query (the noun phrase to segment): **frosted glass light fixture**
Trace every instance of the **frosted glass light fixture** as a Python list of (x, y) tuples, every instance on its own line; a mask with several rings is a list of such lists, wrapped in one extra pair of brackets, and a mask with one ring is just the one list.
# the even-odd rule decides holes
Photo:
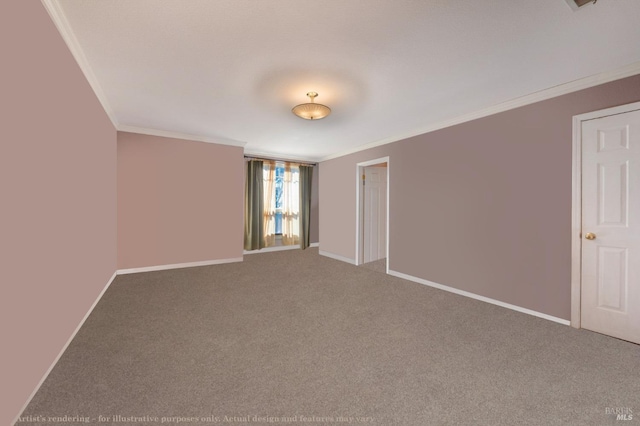
[(296, 106), (292, 108), (292, 112), (297, 116), (304, 119), (311, 120), (316, 120), (321, 119), (327, 116), (331, 113), (331, 109), (325, 105), (319, 104), (314, 102), (315, 97), (319, 94), (315, 92), (308, 92), (307, 95), (310, 99), (310, 103), (304, 103)]

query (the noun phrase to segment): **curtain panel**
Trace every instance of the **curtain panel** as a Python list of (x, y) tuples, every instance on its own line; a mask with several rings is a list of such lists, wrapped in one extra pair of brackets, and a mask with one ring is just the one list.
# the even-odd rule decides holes
[(299, 181), (300, 219), (299, 223), (300, 247), (305, 250), (310, 244), (310, 222), (311, 200), (312, 177), (313, 173), (313, 167), (309, 166), (299, 165)]
[(263, 191), (264, 195), (263, 218), (264, 242), (264, 247), (270, 247), (275, 245), (276, 230), (275, 226), (276, 212), (275, 178), (276, 166), (275, 162), (268, 161), (264, 161), (263, 170)]
[(309, 247), (309, 235), (311, 200), (311, 190), (313, 167), (286, 162), (278, 162), (266, 160), (252, 160), (245, 163), (245, 178), (244, 245), (244, 250), (256, 250), (276, 245), (276, 220), (281, 227), (282, 245), (299, 245), (303, 249)]
[(265, 247), (264, 242), (264, 233), (263, 218), (264, 204), (263, 161), (255, 160), (245, 162), (245, 199), (244, 222), (244, 250), (256, 250)]
[(300, 243), (299, 224), (299, 213), (300, 209), (299, 192), (299, 166), (295, 164), (285, 163), (284, 168), (282, 199), (282, 241), (283, 245), (296, 245)]

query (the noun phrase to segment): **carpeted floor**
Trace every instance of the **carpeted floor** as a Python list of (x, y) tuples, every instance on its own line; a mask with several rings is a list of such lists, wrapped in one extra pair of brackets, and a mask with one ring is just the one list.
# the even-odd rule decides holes
[[(636, 424), (640, 417), (640, 346), (566, 326), (319, 256), (316, 248), (249, 255), (240, 263), (118, 276), (24, 412), (22, 424), (77, 424), (86, 417), (90, 424), (148, 425), (153, 424), (325, 424), (428, 425), (574, 425)], [(612, 409), (627, 410), (634, 420), (618, 423)]]
[(359, 266), (361, 267), (375, 272), (384, 273), (386, 274), (386, 258), (385, 258), (374, 261), (365, 263)]

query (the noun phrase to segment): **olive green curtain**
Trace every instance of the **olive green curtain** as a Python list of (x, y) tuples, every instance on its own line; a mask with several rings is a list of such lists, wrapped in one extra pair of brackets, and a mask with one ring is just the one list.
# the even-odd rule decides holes
[(312, 178), (313, 172), (313, 167), (309, 166), (299, 165), (299, 191), (300, 209), (299, 213), (300, 235), (300, 247), (303, 249), (309, 247), (310, 243), (309, 233), (310, 225), (311, 197)]
[(244, 225), (244, 250), (256, 250), (265, 247), (263, 219), (264, 203), (263, 166), (263, 161), (256, 160), (246, 161), (245, 196)]

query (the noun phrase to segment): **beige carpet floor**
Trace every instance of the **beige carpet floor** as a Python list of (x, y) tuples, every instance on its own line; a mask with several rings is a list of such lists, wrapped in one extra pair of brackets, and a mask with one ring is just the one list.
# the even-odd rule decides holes
[[(640, 420), (640, 346), (591, 332), (580, 330), (319, 256), (316, 248), (249, 255), (240, 263), (127, 275), (117, 277), (24, 412), (22, 424), (85, 424), (151, 425), (160, 424), (200, 424), (252, 425), (263, 424), (329, 425), (344, 424), (411, 425), (589, 425), (637, 424)], [(613, 409), (631, 410), (633, 421), (617, 421)]]
[(382, 273), (386, 273), (386, 258), (385, 258), (374, 261), (365, 263), (361, 265), (359, 265), (363, 268), (368, 269), (372, 271)]

